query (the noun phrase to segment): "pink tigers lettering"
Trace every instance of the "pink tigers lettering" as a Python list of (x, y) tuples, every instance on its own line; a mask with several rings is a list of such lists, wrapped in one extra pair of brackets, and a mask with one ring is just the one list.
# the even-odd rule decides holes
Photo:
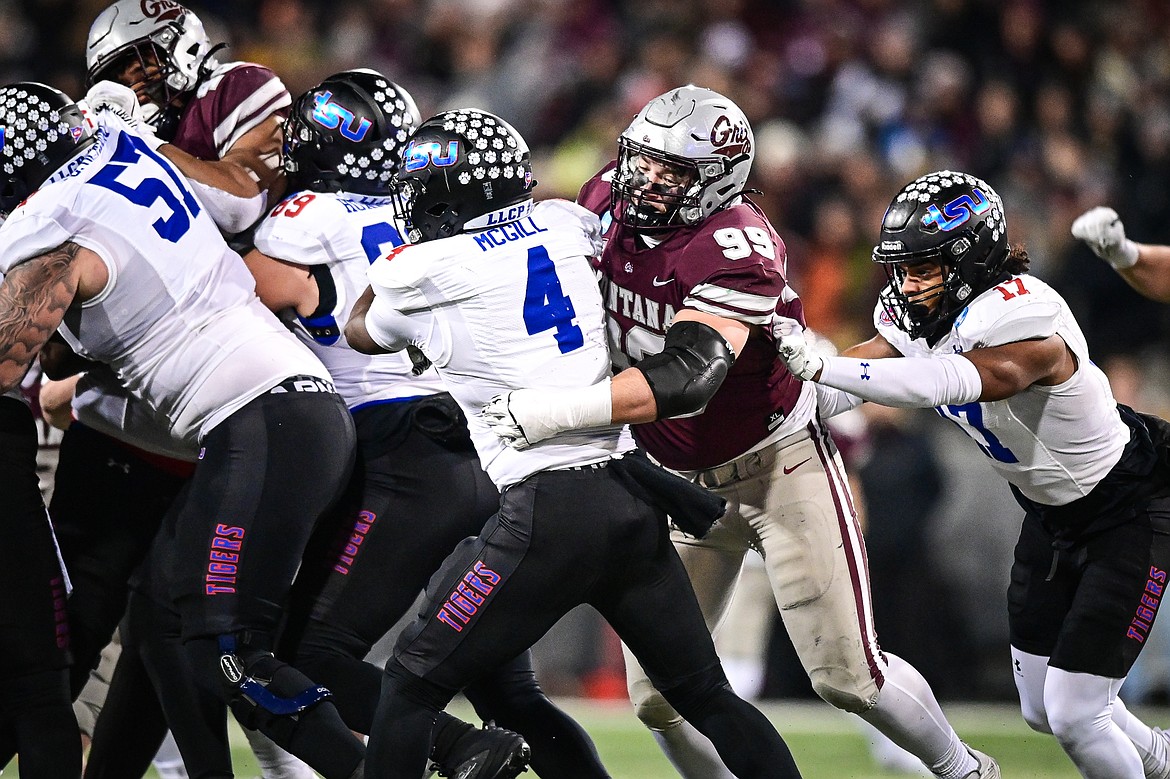
[(70, 637), (68, 617), (66, 607), (66, 591), (64, 579), (60, 576), (56, 576), (49, 581), (53, 602), (55, 629), (54, 633), (56, 646), (60, 649), (68, 649), (70, 642)]
[(205, 577), (205, 595), (235, 594), (242, 542), (246, 533), (245, 529), (220, 523), (216, 527), (215, 534), (211, 540)]
[(343, 575), (348, 575), (361, 546), (376, 520), (376, 514), (367, 510), (359, 512), (354, 528), (338, 556), (337, 561), (333, 567), (334, 571)]
[(1157, 613), (1164, 590), (1167, 577), (1167, 572), (1156, 567), (1150, 567), (1148, 579), (1133, 617), (1127, 629), (1127, 637), (1142, 643), (1146, 640)]
[(486, 602), (488, 597), (501, 579), (499, 574), (488, 568), (481, 561), (477, 561), (454, 588), (436, 614), (436, 618), (456, 631), (461, 632), (464, 627)]

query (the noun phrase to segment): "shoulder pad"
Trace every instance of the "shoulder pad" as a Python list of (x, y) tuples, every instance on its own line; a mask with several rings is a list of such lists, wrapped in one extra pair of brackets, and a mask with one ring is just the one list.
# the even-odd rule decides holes
[(984, 293), (974, 300), (956, 322), (955, 329), (964, 342), (978, 346), (996, 346), (1023, 340), (1047, 338), (1056, 333), (1062, 309), (1061, 300), (1055, 291), (1035, 277), (1025, 275), (1016, 277)]

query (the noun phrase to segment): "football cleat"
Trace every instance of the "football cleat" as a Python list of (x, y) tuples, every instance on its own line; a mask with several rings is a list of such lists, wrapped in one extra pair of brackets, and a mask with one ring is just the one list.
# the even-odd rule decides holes
[(531, 748), (521, 735), (488, 722), (482, 729), (470, 730), (457, 740), (446, 757), (446, 765), (437, 765), (438, 775), (452, 779), (513, 779), (526, 770), (531, 756)]

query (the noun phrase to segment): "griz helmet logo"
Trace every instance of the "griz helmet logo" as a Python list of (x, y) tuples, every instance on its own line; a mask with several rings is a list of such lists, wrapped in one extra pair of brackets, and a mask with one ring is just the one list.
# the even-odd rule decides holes
[(733, 122), (727, 115), (721, 115), (713, 124), (710, 134), (710, 141), (715, 148), (714, 153), (730, 157), (734, 157), (752, 152), (752, 146), (748, 129), (742, 122), (738, 123)]
[(978, 187), (972, 188), (973, 199), (971, 195), (965, 194), (945, 204), (941, 211), (934, 204), (930, 204), (921, 219), (924, 227), (929, 228), (932, 224), (943, 231), (951, 231), (966, 223), (974, 215), (981, 214), (989, 209), (991, 205), (989, 199)]
[(144, 15), (149, 18), (156, 18), (162, 21), (169, 21), (178, 19), (182, 16), (186, 9), (181, 5), (173, 0), (141, 0), (140, 5), (141, 10)]

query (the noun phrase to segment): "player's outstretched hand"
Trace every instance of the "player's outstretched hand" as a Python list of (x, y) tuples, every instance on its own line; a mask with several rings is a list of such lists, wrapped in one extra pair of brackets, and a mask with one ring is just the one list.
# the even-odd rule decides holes
[(126, 122), (132, 128), (139, 131), (146, 125), (136, 93), (128, 87), (114, 81), (104, 80), (96, 83), (89, 89), (85, 96), (85, 101), (92, 111), (108, 110), (114, 112)]
[(1137, 245), (1126, 237), (1124, 227), (1118, 215), (1111, 207), (1096, 207), (1084, 213), (1072, 223), (1071, 232), (1074, 237), (1086, 243), (1093, 252), (1116, 269), (1121, 270), (1131, 267), (1138, 261), (1139, 251)]
[(777, 351), (791, 374), (802, 380), (810, 380), (822, 370), (824, 360), (810, 347), (805, 338), (803, 326), (795, 319), (776, 315), (771, 322), (771, 330), (776, 341)]
[(536, 440), (529, 440), (525, 429), (514, 413), (512, 403), (514, 397), (521, 396), (516, 406), (520, 409), (524, 407), (523, 396), (524, 390), (515, 390), (493, 397), (485, 406), (479, 415), (485, 420), (490, 430), (501, 439), (510, 447), (519, 450), (527, 449)]

